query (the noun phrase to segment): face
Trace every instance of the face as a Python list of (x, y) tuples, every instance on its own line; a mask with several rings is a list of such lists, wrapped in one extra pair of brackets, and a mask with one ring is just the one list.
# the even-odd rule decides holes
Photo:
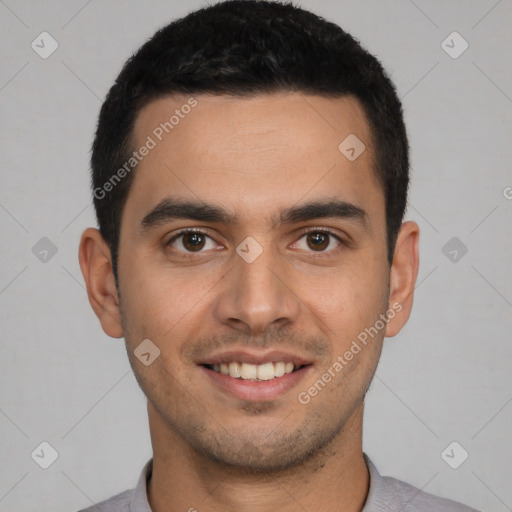
[[(141, 110), (134, 128), (134, 147), (153, 146), (139, 162), (123, 213), (119, 249), (119, 292), (104, 309), (119, 310), (122, 330), (107, 319), (101, 321), (108, 334), (125, 337), (128, 355), (136, 378), (148, 398), (152, 429), (213, 461), (254, 471), (271, 471), (295, 466), (325, 449), (351, 425), (359, 431), (364, 396), (376, 368), (386, 330), (393, 335), (405, 321), (410, 306), (405, 296), (403, 279), (391, 277), (387, 257), (385, 207), (382, 186), (375, 176), (371, 136), (361, 105), (354, 98), (330, 99), (293, 93), (238, 99), (222, 96), (196, 95), (194, 107), (189, 97), (175, 96), (156, 100)], [(347, 146), (337, 147), (352, 133), (366, 146), (360, 156), (352, 138)], [(146, 366), (135, 355), (144, 339), (150, 355)], [(167, 133), (161, 127), (178, 108), (179, 121)]]

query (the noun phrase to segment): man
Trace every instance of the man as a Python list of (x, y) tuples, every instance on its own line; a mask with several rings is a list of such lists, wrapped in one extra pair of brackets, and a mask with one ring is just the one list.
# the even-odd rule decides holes
[(470, 508), (423, 492), (399, 480), (381, 477), (362, 449), (363, 401), (378, 363), (384, 337), (396, 335), (409, 318), (418, 268), (418, 225), (403, 221), (408, 185), (408, 147), (401, 106), (393, 86), (378, 61), (338, 26), (290, 4), (233, 0), (206, 7), (161, 29), (127, 62), (102, 106), (92, 153), (93, 193), (99, 228), (83, 232), (79, 257), (91, 304), (108, 336), (125, 338), (130, 364), (147, 399), (153, 458), (146, 464), (136, 487), (97, 505), (101, 511), (159, 512), (182, 511), (466, 511)]

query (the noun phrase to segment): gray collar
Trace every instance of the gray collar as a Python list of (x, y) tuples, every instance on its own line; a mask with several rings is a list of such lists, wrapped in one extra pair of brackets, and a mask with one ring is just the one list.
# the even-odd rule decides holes
[[(404, 512), (411, 509), (409, 507), (415, 499), (424, 496), (430, 496), (415, 488), (405, 483), (389, 477), (382, 477), (367, 455), (363, 454), (365, 462), (368, 468), (370, 477), (370, 482), (369, 491), (363, 508), (361, 512), (388, 512), (391, 510), (401, 510)], [(147, 497), (147, 483), (152, 474), (153, 464), (152, 457), (144, 466), (135, 489), (133, 490), (130, 501), (129, 512), (152, 512)]]

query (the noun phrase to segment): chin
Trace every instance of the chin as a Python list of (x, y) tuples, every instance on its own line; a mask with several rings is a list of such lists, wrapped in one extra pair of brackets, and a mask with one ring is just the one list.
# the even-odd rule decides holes
[(324, 457), (331, 449), (330, 444), (342, 428), (327, 431), (312, 426), (308, 428), (302, 428), (289, 433), (281, 432), (279, 434), (266, 432), (259, 435), (254, 435), (254, 429), (250, 436), (236, 434), (232, 436), (225, 434), (215, 437), (210, 434), (207, 439), (197, 438), (193, 440), (189, 439), (189, 443), (201, 457), (226, 468), (235, 470), (240, 474), (262, 474), (283, 473), (300, 467), (304, 470), (304, 465), (313, 463), (321, 453)]

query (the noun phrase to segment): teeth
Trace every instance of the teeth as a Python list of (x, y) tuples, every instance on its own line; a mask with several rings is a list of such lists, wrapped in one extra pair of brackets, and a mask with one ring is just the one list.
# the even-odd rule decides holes
[(284, 375), (285, 373), (285, 363), (281, 362), (276, 362), (278, 363), (274, 363), (274, 371), (275, 377), (280, 377)]
[(257, 378), (260, 380), (270, 380), (274, 378), (275, 376), (275, 372), (273, 363), (268, 363), (261, 365), (257, 366)]
[(239, 364), (235, 362), (231, 362), (229, 365), (229, 375), (234, 378), (239, 378), (241, 377), (240, 372), (240, 366)]
[(240, 378), (244, 380), (259, 380), (263, 381), (270, 380), (277, 377), (281, 377), (294, 371), (294, 364), (290, 362), (278, 362), (274, 363), (270, 362), (259, 365), (245, 363), (231, 362), (229, 363), (213, 364), (213, 370), (224, 375), (228, 375), (233, 378)]
[(241, 366), (240, 375), (242, 379), (247, 380), (252, 379), (256, 379), (257, 377), (258, 372), (258, 368), (256, 365), (243, 363)]

